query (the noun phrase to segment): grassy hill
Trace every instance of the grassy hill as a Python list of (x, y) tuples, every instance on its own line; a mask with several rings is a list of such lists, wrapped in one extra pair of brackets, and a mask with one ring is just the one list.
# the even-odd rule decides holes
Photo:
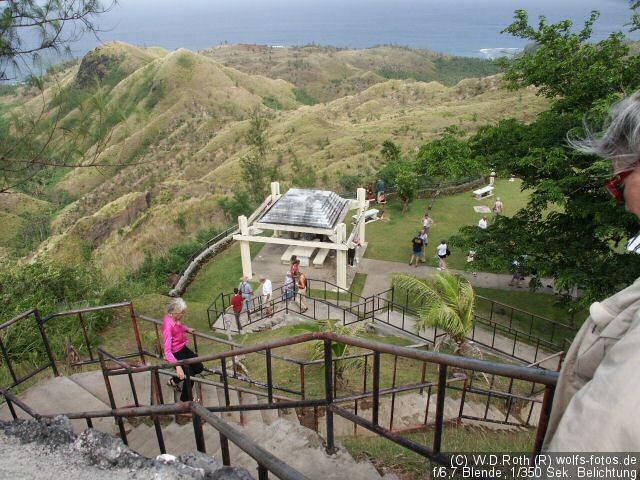
[(427, 50), (395, 46), (382, 46), (365, 49), (344, 49), (314, 45), (298, 47), (281, 47), (242, 44), (238, 45), (222, 45), (199, 52), (224, 64), (248, 73), (287, 80), (296, 86), (296, 97), (303, 103), (310, 104), (329, 101), (347, 95), (352, 95), (389, 79), (411, 79), (427, 82), (436, 81), (451, 87), (466, 78), (492, 75), (499, 72), (498, 67), (490, 61), (476, 58), (448, 56)]
[[(217, 201), (244, 187), (238, 162), (249, 150), (246, 139), (251, 112), (259, 108), (269, 119), (267, 134), (269, 149), (267, 161), (285, 186), (295, 184), (293, 164), (315, 173), (315, 187), (338, 188), (343, 177), (372, 175), (380, 163), (379, 152), (382, 141), (392, 139), (411, 152), (452, 124), (471, 132), (481, 125), (512, 115), (529, 121), (547, 106), (532, 90), (508, 91), (497, 76), (465, 79), (453, 86), (407, 79), (386, 79), (378, 70), (396, 60), (397, 71), (415, 62), (414, 71), (427, 71), (427, 57), (434, 66), (448, 58), (391, 46), (363, 51), (305, 48), (302, 52), (320, 51), (308, 56), (326, 76), (313, 81), (334, 100), (310, 106), (300, 91), (306, 84), (289, 81), (268, 70), (253, 73), (207, 52), (201, 54), (182, 49), (172, 52), (114, 42), (93, 50), (81, 62), (47, 77), (43, 96), (25, 85), (0, 97), (0, 114), (34, 115), (46, 103), (39, 138), (45, 137), (56, 124), (54, 144), (61, 144), (59, 153), (100, 167), (48, 168), (20, 187), (21, 201), (0, 201), (4, 222), (0, 239), (1, 255), (53, 256), (66, 261), (82, 261), (90, 255), (110, 278), (117, 278), (141, 265), (145, 257), (164, 254), (169, 247), (194, 237), (202, 229), (226, 223)], [(332, 90), (337, 71), (348, 71), (365, 80), (353, 91)], [(63, 148), (69, 131), (82, 133), (73, 142), (74, 150)], [(215, 49), (230, 54), (241, 46)], [(37, 239), (25, 247), (19, 238)], [(33, 236), (35, 214), (40, 233)], [(319, 59), (337, 57), (336, 64)]]

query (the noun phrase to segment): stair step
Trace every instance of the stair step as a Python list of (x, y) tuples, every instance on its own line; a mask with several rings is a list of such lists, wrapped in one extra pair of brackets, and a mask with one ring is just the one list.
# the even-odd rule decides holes
[[(279, 418), (278, 411), (274, 409), (265, 409), (260, 411), (262, 418), (264, 424), (269, 425), (275, 422)], [(268, 404), (268, 399), (264, 397), (258, 397), (258, 403), (263, 404)]]
[[(70, 379), (109, 406), (110, 403), (103, 375), (101, 371), (93, 371), (74, 374), (67, 378)], [(133, 393), (128, 375), (118, 375), (116, 376), (110, 376), (109, 380), (115, 403), (117, 408), (135, 405)], [(149, 372), (132, 374), (132, 376), (139, 405), (150, 405), (151, 385), (151, 378)]]
[[(111, 408), (90, 392), (68, 378), (60, 376), (43, 379), (18, 396), (24, 402), (39, 414), (60, 414), (76, 412), (99, 410), (107, 410)], [(118, 430), (113, 418), (97, 418), (92, 420), (94, 428), (107, 433), (116, 434)], [(84, 431), (87, 427), (86, 421), (80, 419), (71, 421), (75, 432), (78, 433)], [(7, 406), (5, 404), (0, 407), (0, 420), (11, 420), (12, 418)], [(18, 418), (29, 419), (29, 415), (24, 412), (19, 408), (15, 408)]]
[[(256, 423), (261, 424), (263, 423), (263, 418), (261, 412), (258, 410), (253, 410), (251, 411), (246, 411), (242, 412), (242, 418), (244, 424)], [(254, 405), (258, 403), (258, 397), (254, 394), (239, 392), (239, 396), (241, 397), (241, 405)]]
[(279, 409), (278, 412), (279, 417), (288, 421), (296, 424), (300, 424), (299, 419), (296, 412), (294, 408), (282, 408), (284, 409)]
[[(225, 412), (221, 415), (223, 419), (229, 421), (233, 421), (240, 424), (240, 412)], [(229, 393), (230, 405), (239, 405), (238, 395), (237, 391), (229, 389), (228, 391)], [(221, 387), (216, 389), (216, 392), (218, 397), (219, 405), (222, 406), (226, 405), (225, 400), (224, 389), (225, 388)]]

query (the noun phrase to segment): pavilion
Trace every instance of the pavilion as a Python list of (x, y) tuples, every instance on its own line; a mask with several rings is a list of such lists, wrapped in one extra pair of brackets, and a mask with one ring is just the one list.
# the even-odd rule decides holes
[[(356, 200), (345, 199), (333, 192), (321, 190), (292, 188), (282, 196), (278, 182), (271, 182), (271, 193), (259, 208), (247, 219), (246, 215), (238, 217), (240, 233), (232, 237), (240, 243), (243, 275), (249, 278), (253, 277), (250, 242), (284, 245), (288, 247), (281, 259), (288, 262), (293, 254), (300, 260), (302, 266), (310, 265), (312, 257), (314, 266), (322, 266), (327, 255), (332, 250), (336, 250), (336, 283), (338, 287), (347, 289), (347, 245), (353, 240), (365, 244), (365, 213), (368, 208), (365, 189), (359, 187)], [(353, 228), (348, 238), (346, 221), (351, 210), (357, 211), (351, 216)], [(260, 235), (266, 230), (273, 231), (272, 236)]]

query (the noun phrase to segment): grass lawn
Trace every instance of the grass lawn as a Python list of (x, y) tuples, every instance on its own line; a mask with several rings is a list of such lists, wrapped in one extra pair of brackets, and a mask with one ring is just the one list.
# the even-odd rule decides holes
[[(373, 462), (379, 470), (394, 472), (404, 480), (413, 480), (433, 478), (431, 469), (440, 465), (426, 460), (421, 456), (389, 440), (379, 437), (371, 437), (353, 436), (338, 439), (356, 459), (367, 459)], [(512, 432), (499, 432), (489, 431), (473, 428), (446, 427), (443, 432), (442, 439), (442, 451), (446, 453), (463, 452), (485, 452), (489, 453), (508, 452), (524, 452), (528, 453), (532, 451), (535, 438), (535, 430)], [(404, 436), (420, 444), (429, 446), (433, 444), (433, 431), (404, 435)]]
[[(520, 191), (521, 181), (497, 180), (493, 197), (478, 201), (474, 198), (471, 192), (439, 197), (435, 202), (431, 214), (435, 224), (430, 228), (429, 244), (426, 251), (427, 265), (437, 266), (436, 247), (442, 240), (447, 240), (458, 233), (460, 228), (467, 225), (477, 225), (483, 214), (474, 212), (473, 206), (484, 205), (491, 208), (496, 198), (500, 197), (505, 206), (505, 215), (513, 215), (528, 202), (528, 193)], [(422, 228), (422, 220), (431, 199), (418, 199), (411, 203), (409, 211), (403, 215), (401, 202), (392, 201), (387, 204), (385, 211), (385, 220), (372, 223), (367, 226), (367, 239), (369, 243), (365, 255), (368, 258), (408, 263), (411, 253), (411, 240)], [(468, 252), (449, 246), (452, 254), (447, 260), (448, 266), (457, 269), (464, 269)], [(490, 221), (492, 214), (487, 214)]]

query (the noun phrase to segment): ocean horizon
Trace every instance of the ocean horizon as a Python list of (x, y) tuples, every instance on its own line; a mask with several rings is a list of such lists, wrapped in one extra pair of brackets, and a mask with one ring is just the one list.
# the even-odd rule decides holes
[(500, 32), (511, 23), (516, 9), (525, 8), (534, 23), (540, 15), (546, 15), (551, 22), (571, 18), (578, 29), (594, 10), (600, 10), (601, 16), (594, 29), (593, 40), (600, 40), (613, 31), (624, 30), (631, 17), (628, 0), (450, 0), (444, 1), (428, 0), (237, 0), (230, 2), (206, 0), (119, 0), (117, 5), (97, 22), (103, 30), (97, 38), (88, 35), (71, 47), (74, 56), (81, 56), (101, 42), (117, 40), (141, 46), (158, 46), (173, 50), (179, 48), (198, 50), (225, 43), (244, 43), (289, 46), (312, 44), (351, 48), (367, 48), (386, 43), (426, 49), (451, 55), (493, 58), (502, 52), (506, 54), (517, 52), (526, 45), (526, 41)]

